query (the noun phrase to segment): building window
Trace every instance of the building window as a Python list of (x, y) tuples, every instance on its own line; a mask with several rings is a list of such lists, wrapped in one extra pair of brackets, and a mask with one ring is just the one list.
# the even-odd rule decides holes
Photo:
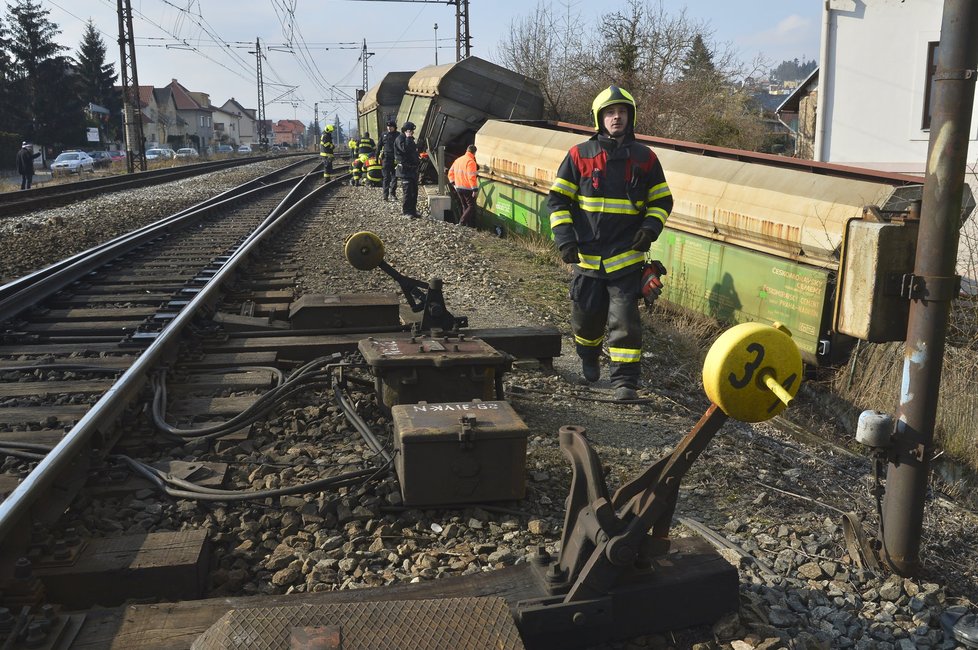
[(921, 128), (929, 131), (931, 123), (931, 114), (934, 104), (934, 87), (939, 49), (939, 42), (929, 42), (927, 50), (926, 78)]

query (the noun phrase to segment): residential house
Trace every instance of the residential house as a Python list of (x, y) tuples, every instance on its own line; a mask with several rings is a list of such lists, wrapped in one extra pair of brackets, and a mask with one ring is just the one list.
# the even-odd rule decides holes
[(220, 133), (227, 135), (227, 140), (223, 140), (223, 135), (218, 138), (223, 142), (233, 142), (239, 145), (244, 144), (257, 144), (256, 115), (255, 109), (245, 109), (233, 96), (219, 108), (222, 125)]
[[(909, 174), (924, 174), (930, 135), (931, 93), (936, 66), (943, 12), (943, 0), (865, 2), (858, 0), (826, 0), (822, 10), (822, 43), (814, 101), (817, 105), (812, 152), (814, 160)], [(978, 273), (978, 224), (973, 213), (963, 226), (958, 256), (958, 271), (964, 278), (963, 284), (975, 290)], [(977, 103), (972, 114), (966, 181), (973, 189), (978, 182), (978, 107)]]
[(173, 78), (167, 87), (172, 95), (176, 108), (178, 121), (183, 131), (183, 141), (173, 143), (200, 149), (212, 141), (213, 130), (212, 123), (212, 115), (213, 111), (207, 93), (189, 91)]
[(158, 139), (153, 141), (157, 146), (179, 146), (184, 140), (186, 132), (185, 125), (179, 117), (173, 94), (167, 85), (161, 88), (153, 88), (153, 95), (157, 108), (156, 120), (159, 126)]
[(280, 120), (272, 126), (271, 131), (272, 135), (271, 144), (286, 144), (292, 147), (300, 147), (305, 146), (305, 137), (306, 127), (301, 121), (292, 119)]
[(793, 156), (805, 159), (814, 159), (814, 148), (816, 125), (819, 69), (815, 68), (776, 109), (779, 120), (791, 131), (793, 138)]

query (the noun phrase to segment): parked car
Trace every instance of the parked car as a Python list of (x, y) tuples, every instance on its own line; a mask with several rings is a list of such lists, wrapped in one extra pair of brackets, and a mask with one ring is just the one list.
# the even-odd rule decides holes
[(92, 151), (87, 153), (93, 160), (96, 167), (107, 167), (111, 165), (112, 159), (109, 153), (105, 151)]
[(122, 151), (110, 151), (108, 153), (110, 157), (113, 162), (125, 161), (126, 157), (126, 152)]
[(51, 165), (52, 175), (79, 173), (86, 170), (90, 172), (94, 170), (95, 162), (87, 153), (80, 151), (67, 151), (58, 155), (54, 162)]
[(237, 148), (237, 153), (242, 154), (251, 154), (253, 151), (250, 145), (242, 145)]
[(172, 149), (164, 148), (154, 148), (146, 151), (146, 161), (155, 160), (167, 160), (175, 158), (176, 154)]
[(229, 154), (234, 153), (234, 149), (232, 146), (223, 144), (216, 147), (216, 154)]
[(189, 148), (182, 148), (177, 150), (175, 156), (176, 158), (181, 159), (195, 158), (199, 157), (199, 153), (196, 149), (187, 147)]

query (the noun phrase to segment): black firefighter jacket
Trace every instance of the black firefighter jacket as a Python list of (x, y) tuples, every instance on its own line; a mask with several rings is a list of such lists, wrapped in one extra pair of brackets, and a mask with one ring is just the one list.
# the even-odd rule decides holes
[(660, 163), (651, 149), (628, 136), (622, 144), (604, 135), (596, 135), (587, 141), (571, 148), (561, 165), (549, 193), (550, 226), (557, 248), (575, 242), (579, 250), (578, 272), (595, 277), (610, 277), (633, 269), (645, 261), (645, 254), (631, 247), (639, 227), (650, 231), (653, 240), (658, 237), (672, 208), (673, 200)]

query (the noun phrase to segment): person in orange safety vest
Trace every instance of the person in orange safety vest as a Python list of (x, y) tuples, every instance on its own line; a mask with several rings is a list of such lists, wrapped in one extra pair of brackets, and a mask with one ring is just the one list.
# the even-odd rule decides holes
[(464, 155), (456, 159), (449, 170), (448, 175), (449, 182), (454, 186), (462, 207), (462, 211), (459, 224), (463, 226), (476, 227), (475, 211), (476, 205), (476, 198), (478, 191), (478, 179), (477, 174), (478, 166), (475, 155), (477, 151), (476, 145), (469, 145)]

